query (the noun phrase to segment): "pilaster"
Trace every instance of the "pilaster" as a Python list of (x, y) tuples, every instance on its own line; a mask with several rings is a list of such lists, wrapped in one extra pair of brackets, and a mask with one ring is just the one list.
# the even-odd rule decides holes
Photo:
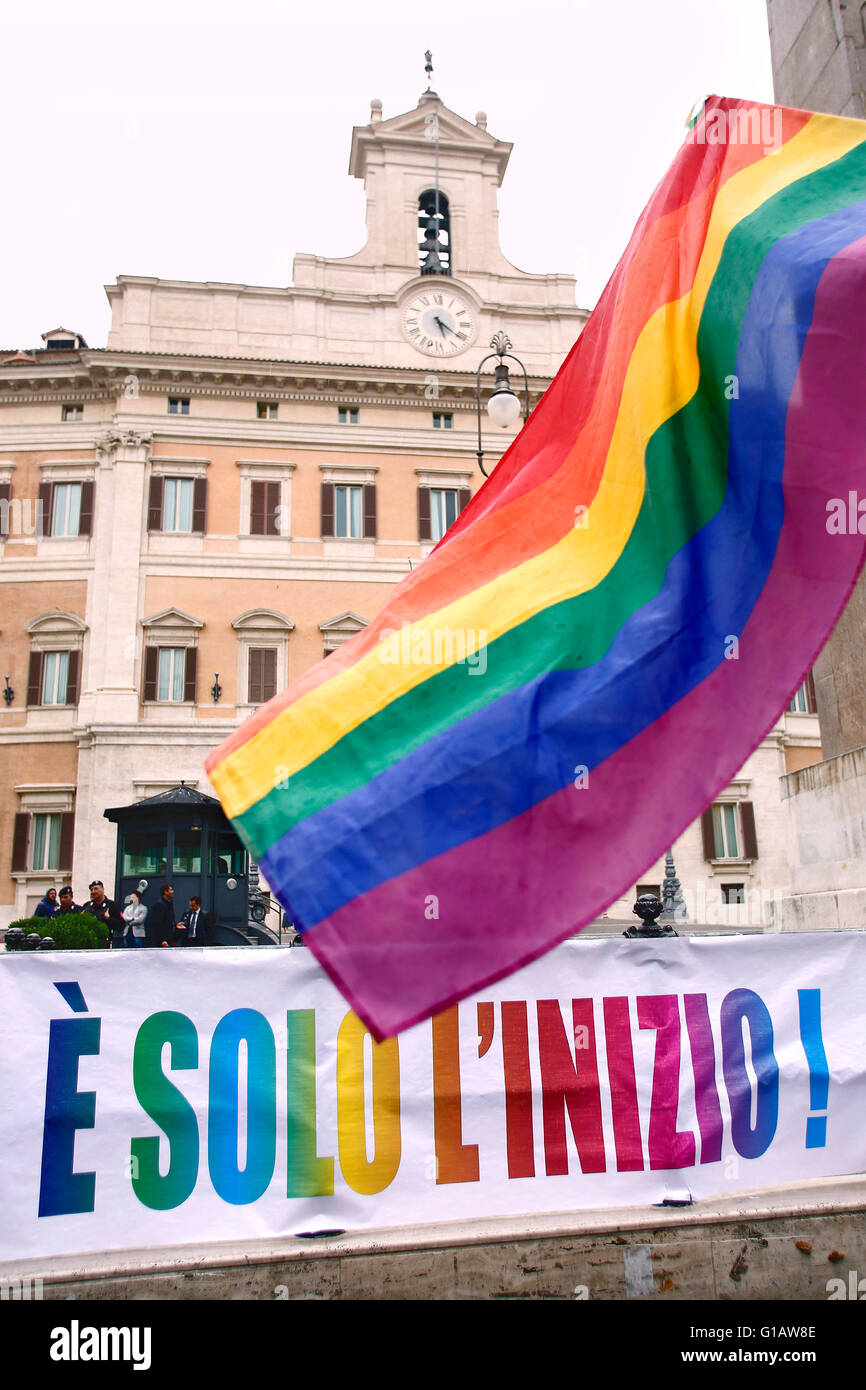
[(137, 617), (142, 539), (146, 516), (145, 489), (147, 464), (151, 453), (152, 435), (127, 429), (107, 432), (97, 443), (98, 472), (95, 493), (94, 535), (96, 539), (93, 573), (88, 595), (87, 618), (90, 636), (79, 707), (79, 723), (83, 725), (128, 723), (135, 726), (139, 716)]

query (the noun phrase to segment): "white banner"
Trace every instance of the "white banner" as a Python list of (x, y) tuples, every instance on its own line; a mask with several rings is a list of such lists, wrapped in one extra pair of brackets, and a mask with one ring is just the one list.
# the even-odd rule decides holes
[(539, 962), (397, 1038), (376, 1046), (307, 950), (242, 949), (0, 955), (3, 1019), (0, 1109), (7, 1190), (0, 1227), (0, 1262), (62, 1254), (254, 1238), (660, 1202), (690, 1195), (694, 1200), (866, 1168), (866, 934), (806, 933), (792, 935), (568, 942)]

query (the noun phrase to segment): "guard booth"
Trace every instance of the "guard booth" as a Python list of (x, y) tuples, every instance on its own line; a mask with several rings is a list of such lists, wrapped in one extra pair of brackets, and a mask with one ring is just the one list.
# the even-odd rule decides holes
[(159, 900), (163, 884), (172, 883), (174, 890), (174, 908), (178, 921), (187, 909), (190, 895), (199, 896), (204, 910), (213, 915), (215, 944), (248, 944), (247, 930), (248, 855), (217, 800), (181, 783), (177, 786), (125, 807), (105, 809), (104, 816), (117, 825), (117, 847), (114, 897), (121, 907), (127, 895), (146, 881), (141, 900), (150, 909)]

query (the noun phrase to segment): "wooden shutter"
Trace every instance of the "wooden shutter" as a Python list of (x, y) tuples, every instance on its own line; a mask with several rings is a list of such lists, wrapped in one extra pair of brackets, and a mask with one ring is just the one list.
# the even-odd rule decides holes
[(262, 660), (264, 653), (263, 649), (251, 648), (249, 652), (248, 683), (248, 697), (249, 703), (257, 705), (263, 703)]
[(71, 873), (73, 856), (74, 820), (74, 812), (61, 813), (61, 827), (58, 869)]
[[(38, 493), (38, 512), (41, 512), (41, 534), (47, 536), (52, 534), (53, 519), (52, 512), (52, 483), (45, 482), (39, 484)], [(38, 514), (37, 517), (37, 536), (38, 534)]]
[(262, 661), (262, 698), (265, 703), (276, 695), (276, 676), (277, 654), (276, 649), (261, 649)]
[(280, 535), (279, 516), (281, 486), (279, 482), (266, 482), (265, 519), (265, 535)]
[(66, 700), (66, 706), (75, 706), (78, 702), (80, 653), (76, 650), (69, 653)]
[(150, 480), (149, 493), (147, 528), (149, 532), (158, 532), (162, 530), (162, 518), (164, 483), (164, 478), (157, 476), (152, 476)]
[(196, 699), (197, 647), (186, 648), (185, 659), (184, 701), (195, 703)]
[(82, 483), (79, 525), (79, 536), (90, 536), (92, 532), (94, 489), (94, 482), (89, 480)]
[(458, 489), (458, 516), (465, 508), (471, 499), (471, 491), (468, 489)]
[(155, 701), (157, 697), (158, 655), (158, 648), (147, 646), (144, 652), (144, 669), (143, 700), (148, 701)]
[(27, 853), (29, 833), (30, 815), (26, 813), (16, 813), (14, 823), (12, 857), (11, 868), (13, 872), (27, 870)]
[(702, 813), (701, 821), (704, 859), (709, 860), (715, 859), (715, 839), (713, 819), (713, 808), (709, 807)]
[(192, 532), (204, 534), (206, 530), (207, 478), (196, 478), (194, 482), (193, 503)]
[(251, 484), (250, 500), (251, 504), (250, 517), (250, 535), (266, 535), (266, 482), (253, 480)]
[(321, 534), (323, 538), (335, 536), (335, 488), (333, 483), (321, 483)]
[(419, 542), (428, 542), (432, 540), (431, 506), (430, 490), (426, 487), (419, 487), (417, 491), (418, 505), (418, 536)]
[(4, 483), (0, 485), (0, 537), (7, 537), (9, 534), (9, 509), (11, 501), (11, 483)]
[(277, 649), (251, 648), (249, 654), (249, 677), (248, 694), (249, 702), (253, 704), (262, 704), (273, 698), (276, 693), (276, 677)]
[(27, 706), (39, 706), (42, 702), (42, 690), (43, 652), (31, 652), (29, 664), (27, 702)]
[(376, 489), (375, 484), (368, 484), (363, 486), (363, 534), (364, 538), (376, 539), (377, 533), (377, 520)]
[(741, 823), (743, 835), (743, 856), (748, 859), (758, 859), (758, 853), (754, 810), (752, 802), (745, 801), (740, 803)]

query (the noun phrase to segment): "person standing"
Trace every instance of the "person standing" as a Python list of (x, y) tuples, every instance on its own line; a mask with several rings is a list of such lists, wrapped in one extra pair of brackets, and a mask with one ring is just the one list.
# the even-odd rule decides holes
[(81, 906), (75, 903), (73, 897), (73, 891), (71, 886), (66, 885), (61, 888), (59, 895), (60, 912), (70, 914), (80, 913), (82, 910)]
[(210, 915), (202, 910), (200, 896), (191, 896), (189, 900), (189, 909), (184, 915), (182, 920), (177, 926), (177, 943), (181, 946), (212, 946), (212, 924)]
[(150, 947), (174, 946), (176, 932), (175, 917), (173, 905), (173, 887), (169, 883), (162, 887), (160, 901), (155, 904), (148, 917), (146, 931), (146, 945)]
[(122, 914), (127, 927), (124, 937), (124, 947), (143, 947), (146, 933), (145, 925), (148, 914), (148, 909), (141, 901), (141, 894), (137, 891), (133, 891), (128, 896), (127, 902)]
[(106, 897), (102, 881), (96, 880), (89, 885), (90, 901), (84, 906), (83, 911), (106, 923), (110, 934), (110, 946), (115, 949), (121, 946), (124, 928), (124, 921), (114, 901)]
[(57, 899), (57, 889), (51, 886), (46, 893), (35, 909), (34, 916), (39, 917), (45, 917), (49, 918), (54, 916), (60, 911)]

